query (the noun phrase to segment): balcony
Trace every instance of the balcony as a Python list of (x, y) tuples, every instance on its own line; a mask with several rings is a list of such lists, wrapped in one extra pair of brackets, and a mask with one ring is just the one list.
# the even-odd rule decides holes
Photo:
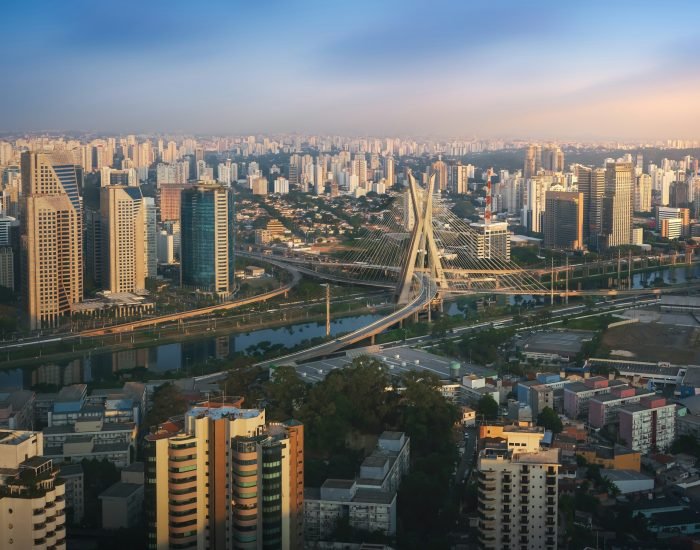
[(529, 530), (527, 526), (521, 526), (519, 530), (519, 534), (522, 535), (527, 535), (529, 534)]
[(529, 476), (521, 476), (520, 483), (521, 485), (525, 484), (529, 484)]
[(501, 513), (504, 514), (509, 514), (511, 513), (511, 509), (509, 505), (504, 505), (501, 510)]
[(546, 495), (549, 496), (555, 496), (557, 493), (556, 489), (555, 489), (552, 487), (548, 487), (547, 490)]
[(556, 477), (552, 478), (553, 477), (547, 477), (546, 481), (546, 485), (549, 486), (556, 486), (557, 484), (557, 479)]

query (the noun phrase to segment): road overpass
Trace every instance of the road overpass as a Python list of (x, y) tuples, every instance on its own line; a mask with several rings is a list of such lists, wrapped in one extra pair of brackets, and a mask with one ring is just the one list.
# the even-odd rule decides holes
[(414, 278), (418, 287), (416, 296), (410, 302), (394, 312), (357, 330), (339, 337), (334, 340), (297, 352), (258, 364), (266, 368), (273, 364), (278, 365), (292, 365), (297, 362), (331, 354), (343, 348), (366, 339), (371, 338), (403, 320), (411, 317), (423, 310), (430, 307), (432, 301), (437, 295), (437, 285), (427, 274), (416, 274)]
[(265, 262), (285, 270), (292, 275), (292, 280), (276, 289), (258, 295), (187, 311), (153, 317), (106, 327), (86, 330), (75, 334), (75, 336), (86, 337), (92, 337), (123, 333), (146, 327), (153, 327), (166, 323), (177, 322), (203, 316), (215, 314), (248, 305), (269, 300), (281, 295), (285, 295), (298, 283), (301, 278), (302, 271), (294, 266), (262, 257)]

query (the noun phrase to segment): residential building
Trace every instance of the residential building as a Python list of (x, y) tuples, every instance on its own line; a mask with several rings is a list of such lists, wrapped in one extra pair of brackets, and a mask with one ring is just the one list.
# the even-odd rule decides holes
[(160, 217), (160, 222), (180, 222), (181, 212), (181, 200), (182, 192), (191, 186), (183, 182), (183, 184), (166, 184), (159, 186), (157, 194)]
[(112, 293), (134, 292), (145, 289), (146, 261), (146, 212), (140, 188), (120, 185), (110, 185), (101, 189), (100, 204), (101, 210), (103, 247), (102, 252), (104, 261), (103, 276), (103, 285)]
[(618, 422), (618, 417), (619, 409), (627, 404), (638, 403), (645, 396), (654, 393), (647, 390), (638, 390), (632, 387), (621, 386), (610, 393), (602, 395), (598, 395), (590, 399), (589, 403), (588, 418), (589, 425), (594, 428), (601, 428), (609, 424)]
[(564, 387), (564, 409), (565, 413), (569, 418), (574, 419), (581, 417), (588, 418), (589, 403), (592, 398), (599, 395), (611, 393), (615, 388), (626, 387), (626, 384), (618, 380), (610, 380), (599, 376), (585, 379), (583, 382), (574, 382)]
[(303, 427), (299, 422), (266, 423), (264, 410), (239, 408), (242, 401), (223, 398), (215, 402), (205, 402), (189, 410), (182, 419), (165, 422), (146, 437), (146, 507), (150, 549), (167, 549), (175, 545), (192, 548), (267, 548), (296, 549), (303, 547), (303, 484), (304, 470)]
[(544, 218), (544, 245), (548, 248), (571, 250), (580, 250), (584, 247), (583, 228), (584, 200), (582, 192), (571, 192), (550, 191), (546, 192), (546, 204)]
[(60, 466), (59, 475), (65, 482), (66, 516), (66, 523), (69, 525), (82, 523), (85, 511), (84, 492), (84, 474), (81, 462), (72, 464), (63, 464)]
[(121, 477), (119, 481), (108, 488), (99, 495), (102, 513), (102, 528), (107, 530), (126, 529), (133, 528), (140, 524), (143, 519), (144, 487), (144, 463), (136, 462), (125, 468), (121, 472)]
[(319, 489), (306, 488), (304, 499), (304, 532), (306, 541), (327, 541), (333, 533), (340, 519), (347, 518), (350, 527), (369, 532), (379, 532), (386, 536), (394, 536), (396, 532), (396, 499), (401, 479), (409, 472), (410, 458), (410, 439), (402, 432), (386, 431), (379, 437), (377, 447), (372, 454), (365, 458), (356, 479), (327, 479)]
[(0, 538), (0, 550), (7, 550), (35, 548), (62, 550), (66, 548), (65, 511), (66, 507), (65, 494), (65, 482), (56, 476), (58, 472), (51, 460), (43, 456), (43, 442), (41, 433), (26, 431), (0, 431), (0, 522), (2, 534)]
[(664, 452), (669, 448), (675, 437), (675, 423), (676, 417), (674, 404), (667, 404), (666, 399), (652, 394), (642, 398), (639, 403), (624, 406), (619, 409), (619, 436), (626, 446), (643, 453), (647, 453), (657, 450)]
[(61, 317), (71, 314), (71, 306), (83, 300), (83, 250), (82, 211), (79, 193), (78, 171), (70, 153), (46, 153), (24, 152), (22, 158), (23, 214), (21, 220), (21, 244), (23, 263), (23, 282), (22, 301), (31, 330), (58, 327)]
[(642, 174), (637, 177), (637, 180), (635, 190), (635, 212), (650, 212), (652, 208), (651, 204), (652, 192), (652, 179), (650, 175), (646, 174)]
[(447, 177), (447, 166), (440, 156), (438, 160), (432, 164), (431, 169), (431, 173), (435, 174), (436, 178), (435, 185), (435, 190), (442, 192), (446, 191), (448, 178)]
[(181, 209), (181, 281), (183, 286), (189, 286), (221, 296), (227, 296), (230, 291), (229, 260), (230, 245), (229, 194), (228, 188), (212, 182), (200, 182), (196, 186), (183, 190)]
[(472, 258), (479, 259), (486, 259), (510, 260), (510, 234), (508, 230), (508, 224), (505, 222), (492, 222), (490, 223), (471, 223), (470, 227), (474, 230), (474, 234), (470, 236), (471, 242), (471, 249), (469, 253)]
[(478, 539), (481, 547), (488, 549), (515, 548), (555, 550), (557, 546), (559, 449), (542, 450), (540, 445), (544, 436), (543, 429), (512, 426), (499, 431), (505, 440), (485, 441), (479, 455), (477, 466), (479, 533)]
[(31, 430), (34, 426), (33, 417), (34, 411), (35, 393), (30, 390), (17, 390), (13, 391), (0, 393), (0, 429), (19, 430)]

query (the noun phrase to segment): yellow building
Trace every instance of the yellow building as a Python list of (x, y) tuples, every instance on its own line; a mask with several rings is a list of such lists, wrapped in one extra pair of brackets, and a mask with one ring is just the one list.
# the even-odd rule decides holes
[(301, 549), (303, 545), (303, 425), (294, 421), (266, 424), (264, 410), (239, 408), (240, 400), (202, 403), (187, 412), (181, 424), (176, 422), (165, 423), (146, 437), (147, 458), (146, 467), (146, 497), (145, 504), (149, 534), (149, 549), (167, 549), (175, 546), (200, 549), (217, 548), (255, 549), (269, 546), (284, 549)]
[(0, 526), (0, 550), (30, 549), (28, 548), (61, 550), (66, 548), (65, 511), (65, 482), (57, 477), (58, 469), (54, 467), (52, 461), (42, 456), (43, 450), (43, 439), (41, 433), (28, 431), (0, 431)]
[(145, 257), (145, 204), (139, 187), (116, 185), (102, 187), (100, 197), (102, 232), (106, 249), (101, 252), (106, 262), (103, 271), (105, 284), (108, 290), (113, 293), (132, 292), (144, 289), (146, 272)]
[(626, 470), (632, 470), (640, 473), (641, 465), (641, 453), (616, 445), (614, 449), (604, 448), (583, 448), (579, 447), (576, 451), (576, 454), (582, 457), (590, 464), (595, 464), (607, 469)]

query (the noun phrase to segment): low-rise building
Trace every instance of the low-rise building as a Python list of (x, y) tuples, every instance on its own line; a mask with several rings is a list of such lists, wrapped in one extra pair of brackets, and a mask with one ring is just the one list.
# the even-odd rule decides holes
[(618, 380), (610, 380), (607, 378), (597, 376), (584, 379), (584, 382), (574, 382), (564, 387), (564, 411), (567, 416), (572, 419), (583, 417), (587, 418), (589, 409), (589, 403), (591, 399), (597, 396), (611, 393), (614, 389), (626, 385)]
[(639, 472), (641, 468), (641, 454), (626, 447), (619, 445), (615, 445), (612, 447), (606, 447), (599, 445), (577, 445), (574, 452), (585, 459), (588, 464), (596, 464), (606, 469), (625, 470), (629, 470)]
[(28, 390), (16, 390), (9, 392), (0, 392), (0, 429), (15, 430), (28, 430), (33, 428), (34, 424), (33, 417), (34, 412), (35, 392)]
[(108, 460), (120, 468), (130, 465), (137, 434), (135, 423), (106, 423), (102, 417), (88, 417), (78, 419), (71, 425), (63, 425), (48, 427), (43, 430), (45, 444), (44, 453), (58, 464), (79, 462), (84, 459)]
[(654, 478), (633, 470), (602, 470), (601, 475), (606, 478), (617, 487), (621, 494), (625, 495), (635, 493), (649, 493), (653, 491), (654, 487)]
[(371, 532), (376, 530), (387, 536), (394, 536), (396, 532), (396, 496), (402, 477), (408, 473), (410, 456), (410, 439), (402, 432), (384, 432), (380, 437), (375, 451), (362, 462), (358, 478), (354, 480), (332, 479), (326, 480), (320, 489), (306, 488), (304, 498), (304, 528), (306, 541), (323, 541), (332, 534), (339, 520), (347, 519), (351, 527)]
[(144, 498), (144, 463), (134, 463), (122, 470), (120, 481), (114, 484), (100, 494), (99, 498), (101, 502), (102, 514), (102, 528), (110, 530), (134, 527), (142, 521), (142, 517)]

